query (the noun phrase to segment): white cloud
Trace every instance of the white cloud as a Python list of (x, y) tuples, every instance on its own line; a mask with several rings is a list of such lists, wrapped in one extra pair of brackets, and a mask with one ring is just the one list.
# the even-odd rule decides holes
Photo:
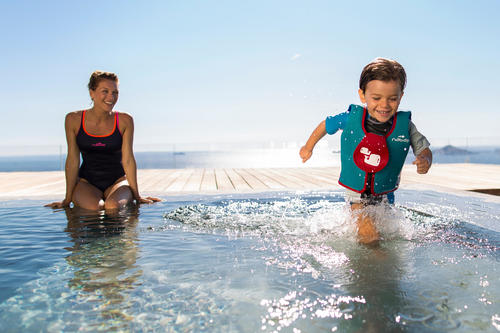
[(290, 60), (294, 61), (301, 57), (301, 56), (302, 55), (297, 53), (293, 55)]

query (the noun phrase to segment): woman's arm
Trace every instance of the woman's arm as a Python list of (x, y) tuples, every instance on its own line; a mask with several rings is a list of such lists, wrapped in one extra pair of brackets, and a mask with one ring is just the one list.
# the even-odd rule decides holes
[(135, 158), (133, 152), (133, 141), (134, 127), (133, 118), (129, 115), (125, 113), (120, 113), (119, 116), (120, 124), (123, 124), (122, 133), (123, 142), (122, 145), (122, 163), (126, 176), (128, 182), (135, 200), (139, 200), (140, 196), (137, 181), (137, 168)]
[(122, 163), (128, 183), (134, 198), (138, 204), (143, 203), (149, 203), (161, 201), (160, 199), (152, 197), (142, 198), (139, 192), (137, 178), (137, 168), (135, 158), (133, 152), (133, 139), (134, 127), (133, 118), (129, 115), (125, 113), (120, 113), (119, 116), (120, 124), (123, 124), (122, 133), (123, 140), (122, 147)]
[(78, 172), (80, 161), (80, 152), (76, 142), (76, 136), (78, 131), (78, 127), (80, 123), (80, 114), (77, 112), (71, 112), (66, 115), (65, 122), (65, 127), (67, 146), (67, 154), (65, 166), (66, 192), (65, 197), (62, 202), (56, 202), (46, 205), (47, 207), (56, 208), (68, 207), (72, 200), (72, 195), (78, 180)]

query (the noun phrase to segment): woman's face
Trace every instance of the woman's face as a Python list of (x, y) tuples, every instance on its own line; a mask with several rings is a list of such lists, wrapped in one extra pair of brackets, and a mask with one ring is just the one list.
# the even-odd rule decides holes
[(89, 90), (92, 99), (94, 103), (94, 108), (100, 109), (111, 112), (118, 99), (119, 92), (118, 87), (118, 83), (112, 80), (106, 79), (102, 79), (98, 84), (95, 90)]

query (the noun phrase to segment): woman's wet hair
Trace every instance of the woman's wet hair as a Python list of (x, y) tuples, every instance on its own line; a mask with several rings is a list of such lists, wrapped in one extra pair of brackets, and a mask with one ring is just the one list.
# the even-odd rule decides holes
[(113, 82), (118, 82), (118, 77), (115, 73), (96, 70), (91, 75), (88, 85), (88, 89), (91, 90), (95, 90), (100, 82), (105, 79), (115, 81)]
[(406, 74), (403, 66), (394, 60), (383, 58), (376, 58), (371, 62), (364, 67), (360, 77), (359, 87), (364, 93), (368, 82), (374, 80), (378, 80), (386, 82), (391, 81), (396, 81), (400, 83), (401, 92), (403, 92), (406, 85)]

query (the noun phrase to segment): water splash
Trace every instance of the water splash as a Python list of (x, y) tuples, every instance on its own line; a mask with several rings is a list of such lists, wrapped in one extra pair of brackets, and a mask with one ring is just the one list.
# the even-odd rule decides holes
[(329, 231), (334, 232), (339, 235), (344, 234), (349, 227), (346, 223), (346, 216), (345, 205), (339, 197), (334, 200), (322, 200), (310, 201), (298, 197), (285, 200), (236, 200), (220, 201), (207, 204), (202, 204), (183, 206), (165, 214), (163, 218), (181, 222), (187, 227), (195, 228), (209, 232), (217, 232), (234, 236), (266, 236), (273, 237), (279, 235), (309, 235)]
[[(322, 237), (326, 240), (334, 238), (342, 238), (352, 241), (356, 241), (356, 224), (357, 212), (352, 213), (341, 196), (335, 196), (329, 199), (310, 197), (291, 197), (286, 199), (248, 200), (224, 200), (193, 205), (181, 206), (163, 215), (165, 219), (180, 222), (185, 228), (212, 233), (219, 233), (230, 236), (256, 236), (268, 238), (281, 238), (292, 235), (306, 237)], [(384, 240), (402, 239), (409, 240), (424, 238), (438, 229), (447, 228), (457, 224), (455, 219), (445, 219), (410, 208), (382, 204), (369, 206), (363, 209), (363, 214), (371, 216)]]
[[(346, 253), (356, 251), (360, 246), (357, 241), (356, 214), (352, 214), (341, 195), (327, 198), (319, 196), (299, 196), (286, 198), (225, 200), (193, 205), (181, 206), (163, 215), (169, 226), (174, 221), (179, 222), (186, 231), (218, 234), (230, 237), (255, 237), (260, 240), (261, 245), (257, 250), (262, 251), (267, 264), (309, 275), (316, 279), (330, 275), (337, 268), (345, 266), (350, 260)], [(363, 213), (372, 217), (384, 241), (427, 241), (437, 229), (453, 225), (452, 221), (446, 222), (434, 216), (410, 209), (388, 205), (375, 205), (364, 208)]]

